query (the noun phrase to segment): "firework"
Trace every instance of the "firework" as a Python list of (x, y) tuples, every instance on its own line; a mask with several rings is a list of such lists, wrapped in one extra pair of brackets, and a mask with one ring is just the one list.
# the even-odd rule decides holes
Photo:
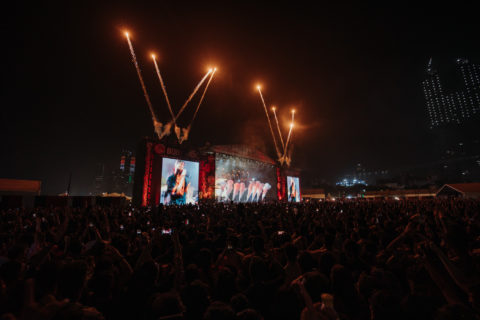
[(210, 69), (201, 80), (197, 85), (191, 94), (185, 102), (177, 114), (174, 119), (175, 122), (184, 110), (188, 104), (192, 99), (199, 89), (208, 76), (209, 74), (213, 72), (213, 69)]
[(175, 124), (175, 117), (169, 100), (166, 89), (165, 85), (161, 76), (160, 70), (157, 63), (156, 58), (154, 54), (152, 54), (152, 57), (157, 75), (158, 78), (160, 82), (165, 98), (168, 107), (173, 121)]
[(136, 69), (139, 80), (144, 94), (145, 99), (151, 113), (152, 119), (154, 123), (154, 125), (159, 122), (156, 116), (145, 85), (141, 72), (136, 56), (134, 50), (133, 46), (129, 37), (129, 33), (125, 31), (125, 36), (126, 36), (133, 62)]
[(276, 108), (274, 107), (272, 107), (272, 111), (273, 111), (277, 127), (281, 143), (284, 153), (285, 151), (285, 147), (283, 139), (279, 125), (278, 119), (276, 113)]
[(274, 142), (274, 143), (278, 158), (282, 157), (281, 156), (273, 130), (270, 119), (265, 102), (261, 91), (261, 87), (260, 85), (256, 85), (258, 86), (256, 87), (258, 91), (264, 108), (269, 126)]
[[(294, 126), (294, 124), (295, 123), (291, 122), (289, 131), (287, 139), (285, 146), (284, 155), (283, 153), (283, 158), (285, 158), (287, 154), (287, 151), (289, 143), (291, 138), (292, 130)], [(292, 116), (293, 118), (293, 114), (292, 112)]]
[(187, 127), (190, 128), (193, 123), (198, 112), (201, 104), (203, 100), (209, 86), (217, 69), (215, 68), (214, 68), (207, 83), (202, 95), (196, 109), (189, 126)]

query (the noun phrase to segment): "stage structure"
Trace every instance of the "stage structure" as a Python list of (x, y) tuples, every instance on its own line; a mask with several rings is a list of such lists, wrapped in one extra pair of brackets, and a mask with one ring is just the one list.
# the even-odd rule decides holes
[[(272, 137), (276, 153), (276, 161), (260, 151), (244, 145), (222, 145), (198, 147), (189, 146), (188, 138), (192, 126), (217, 68), (211, 66), (181, 107), (175, 112), (167, 93), (166, 85), (160, 71), (160, 67), (155, 54), (151, 54), (153, 65), (172, 120), (161, 119), (150, 98), (134, 48), (130, 32), (124, 31), (132, 60), (145, 100), (152, 118), (153, 128), (157, 138), (145, 138), (140, 142), (137, 153), (133, 195), (133, 204), (139, 206), (155, 206), (161, 204), (172, 204), (177, 205), (192, 204), (206, 200), (224, 202), (263, 202), (275, 200), (301, 202), (299, 170), (290, 168), (292, 149), (292, 135), (295, 117), (295, 109), (291, 109), (291, 120), (285, 142), (277, 116), (276, 107), (272, 106), (272, 121), (260, 86), (256, 86)], [(179, 118), (203, 86), (203, 90), (188, 126), (180, 127)], [(272, 122), (277, 126), (276, 134), (273, 128)], [(172, 129), (175, 135), (170, 136)], [(279, 146), (276, 136), (278, 132)]]
[(202, 147), (193, 147), (186, 144), (180, 144), (175, 141), (168, 143), (165, 138), (161, 140), (148, 138), (144, 138), (139, 144), (137, 152), (137, 167), (135, 173), (133, 196), (133, 204), (137, 206), (156, 206), (160, 204), (191, 204), (204, 201), (232, 202), (264, 202), (277, 200), (284, 201), (300, 201), (300, 170), (282, 166), (262, 152), (251, 147), (243, 145), (206, 145)]

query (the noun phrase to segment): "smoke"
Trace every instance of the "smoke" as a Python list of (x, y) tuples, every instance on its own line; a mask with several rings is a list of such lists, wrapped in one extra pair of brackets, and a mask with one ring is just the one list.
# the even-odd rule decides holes
[(268, 154), (267, 141), (271, 143), (268, 137), (269, 132), (265, 130), (264, 122), (258, 119), (254, 119), (256, 120), (251, 120), (242, 125), (241, 130), (238, 130), (243, 134), (239, 135), (240, 143), (250, 146), (258, 150)]
[(167, 135), (168, 135), (172, 132), (171, 131), (172, 122), (169, 122), (164, 125), (162, 123), (155, 120), (154, 121), (154, 129), (159, 139), (161, 139)]

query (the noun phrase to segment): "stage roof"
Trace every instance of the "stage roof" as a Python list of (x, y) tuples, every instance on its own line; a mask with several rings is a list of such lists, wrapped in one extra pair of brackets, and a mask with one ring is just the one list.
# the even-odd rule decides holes
[(480, 197), (480, 183), (459, 183), (457, 184), (446, 184), (439, 189), (437, 193), (437, 196), (445, 194), (448, 194), (448, 190), (452, 190), (461, 194), (466, 197)]
[(273, 165), (276, 165), (276, 162), (271, 158), (262, 152), (252, 147), (246, 145), (242, 145), (238, 144), (239, 145), (215, 145), (210, 147), (209, 150), (216, 153), (220, 153), (258, 161), (266, 163)]

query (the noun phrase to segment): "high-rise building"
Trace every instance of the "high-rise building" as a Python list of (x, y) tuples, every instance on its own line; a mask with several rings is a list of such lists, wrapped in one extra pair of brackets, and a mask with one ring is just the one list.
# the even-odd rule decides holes
[(94, 183), (94, 195), (98, 195), (105, 191), (104, 189), (105, 187), (105, 168), (103, 163), (98, 163), (96, 167), (96, 173)]
[(136, 159), (132, 152), (127, 150), (123, 150), (120, 157), (120, 161), (119, 165), (117, 164), (113, 170), (105, 170), (105, 166), (102, 164), (98, 165), (94, 183), (94, 194), (99, 195), (105, 193), (122, 193), (128, 196), (132, 195)]
[(457, 65), (460, 70), (465, 88), (464, 95), (463, 94), (464, 108), (469, 112), (475, 114), (480, 112), (480, 65), (470, 63), (467, 59), (459, 58), (456, 61)]
[(459, 57), (456, 61), (457, 68), (462, 78), (460, 89), (455, 91), (446, 93), (440, 80), (439, 72), (432, 64), (432, 59), (429, 60), (426, 71), (427, 75), (426, 79), (422, 83), (423, 89), (426, 101), (427, 112), (429, 117), (429, 127), (432, 129), (453, 124), (461, 125), (470, 119), (480, 115), (480, 66), (470, 62), (466, 59)]
[(127, 195), (131, 195), (132, 191), (133, 183), (133, 178), (135, 170), (135, 158), (130, 150), (123, 150), (120, 159), (120, 166), (112, 172), (112, 179), (109, 192), (122, 193)]

